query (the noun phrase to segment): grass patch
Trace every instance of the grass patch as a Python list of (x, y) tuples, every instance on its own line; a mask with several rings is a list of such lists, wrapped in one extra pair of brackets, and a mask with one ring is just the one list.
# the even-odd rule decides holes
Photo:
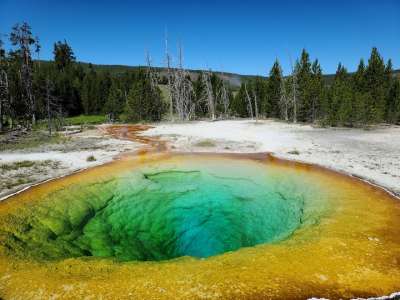
[(195, 146), (200, 147), (215, 147), (216, 145), (214, 141), (212, 140), (206, 139), (208, 140), (203, 140), (196, 143)]
[(65, 119), (65, 124), (74, 126), (75, 125), (90, 125), (101, 124), (106, 122), (106, 116), (104, 115), (79, 115), (81, 116), (70, 117)]
[(9, 181), (4, 183), (4, 187), (7, 189), (11, 189), (17, 186), (24, 185), (22, 184), (27, 184), (32, 182), (33, 181), (28, 178), (18, 178), (18, 180), (16, 181)]
[[(12, 189), (19, 186), (31, 183), (35, 181), (34, 177), (40, 174), (44, 175), (48, 175), (49, 169), (55, 169), (60, 166), (60, 162), (52, 160), (36, 161), (25, 160), (6, 164), (0, 164), (0, 173), (5, 176), (0, 176), (0, 191), (4, 189)], [(7, 173), (12, 172), (14, 173)]]
[[(63, 125), (69, 126), (90, 125), (95, 125), (105, 123), (107, 120), (105, 115), (80, 115), (78, 116), (70, 117), (63, 119), (64, 123)], [(38, 130), (47, 130), (47, 126), (48, 126), (47, 120), (39, 120), (33, 127), (33, 129)]]
[(17, 169), (18, 168), (26, 168), (31, 167), (36, 163), (33, 161), (26, 160), (24, 161), (14, 163)]
[(38, 130), (38, 131), (35, 130), (30, 132), (15, 139), (10, 140), (4, 140), (0, 141), (0, 151), (10, 151), (15, 150), (28, 149), (37, 147), (48, 144), (56, 144), (65, 143), (69, 138), (63, 135), (55, 133), (51, 136), (48, 135), (47, 132)]
[(33, 125), (32, 129), (35, 130), (43, 130), (47, 131), (48, 129), (48, 124), (47, 120), (38, 120), (35, 125)]
[(41, 167), (57, 167), (59, 166), (59, 162), (50, 160), (40, 161), (33, 161), (25, 160), (23, 161), (19, 161), (11, 163), (6, 164), (2, 164), (0, 165), (0, 169), (4, 171), (10, 171), (17, 170), (23, 168), (28, 168), (35, 167), (33, 168), (38, 169)]
[(35, 163), (34, 161), (30, 161), (26, 160), (24, 161), (16, 162), (8, 164), (4, 164), (0, 165), (0, 169), (4, 171), (19, 170), (17, 169), (23, 168), (27, 168), (31, 167), (35, 165)]

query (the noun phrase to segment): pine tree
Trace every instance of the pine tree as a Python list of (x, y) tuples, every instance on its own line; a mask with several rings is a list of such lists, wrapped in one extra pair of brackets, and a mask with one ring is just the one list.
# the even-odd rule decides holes
[(64, 39), (64, 43), (59, 41), (55, 43), (53, 52), (54, 56), (54, 75), (52, 81), (54, 82), (55, 88), (54, 94), (57, 96), (66, 115), (70, 115), (71, 116), (80, 114), (82, 112), (82, 108), (80, 90), (81, 85), (80, 83), (83, 76), (80, 72), (83, 72), (81, 67), (77, 67), (75, 61), (75, 57), (72, 49)]
[(393, 68), (391, 59), (389, 59), (385, 67), (384, 79), (385, 85), (384, 84), (385, 92), (385, 104), (384, 120), (389, 121), (390, 110), (389, 108), (392, 101), (392, 96), (391, 94), (393, 82)]
[(349, 79), (349, 75), (346, 68), (340, 64), (336, 73), (334, 83), (332, 89), (332, 96), (333, 102), (338, 104), (337, 118), (338, 124), (346, 126), (353, 126), (354, 122), (354, 115), (353, 100), (350, 82)]
[(72, 49), (68, 44), (66, 40), (64, 40), (64, 42), (59, 41), (54, 44), (54, 48), (53, 52), (54, 56), (54, 61), (57, 69), (63, 72), (66, 68), (74, 63), (76, 58), (75, 57)]
[(374, 47), (371, 52), (365, 74), (366, 84), (366, 91), (370, 97), (368, 97), (371, 101), (370, 103), (366, 102), (368, 117), (366, 121), (369, 123), (375, 123), (380, 122), (383, 120), (385, 109), (385, 66), (384, 62), (382, 58), (378, 52), (377, 48)]
[(239, 90), (235, 96), (234, 97), (231, 106), (232, 113), (236, 116), (241, 117), (249, 117), (249, 113), (248, 113), (246, 96), (245, 85), (247, 83), (242, 82), (242, 83)]
[(138, 79), (134, 82), (132, 87), (128, 95), (125, 110), (125, 112), (129, 121), (157, 121), (161, 120), (162, 116), (166, 109), (166, 105), (162, 102), (161, 93), (160, 89), (156, 86), (155, 88), (151, 83), (151, 79), (143, 72), (140, 72)]
[[(253, 107), (253, 111), (258, 114), (261, 114), (265, 116), (271, 116), (272, 109), (270, 103), (270, 99), (268, 99), (268, 81), (261, 77), (257, 76), (250, 81), (248, 86), (250, 95), (252, 99)], [(255, 106), (257, 103), (257, 109)]]
[(365, 60), (361, 59), (358, 66), (357, 71), (353, 74), (352, 79), (352, 90), (353, 94), (354, 112), (354, 122), (359, 124), (363, 124), (366, 117), (367, 112), (366, 107), (366, 102), (369, 98), (366, 89), (365, 66), (364, 61)]
[(207, 97), (206, 93), (206, 89), (203, 78), (204, 74), (202, 72), (197, 78), (195, 82), (194, 80), (193, 86), (195, 97), (194, 101), (195, 103), (195, 114), (196, 116), (201, 118), (205, 117), (208, 113), (206, 97)]
[(329, 104), (327, 109), (327, 113), (326, 120), (328, 124), (332, 126), (343, 125), (352, 125), (354, 116), (353, 115), (353, 108), (351, 88), (349, 81), (349, 76), (345, 67), (340, 63), (339, 64), (335, 76), (333, 84), (330, 91), (329, 99)]
[(311, 91), (310, 87), (311, 83), (311, 65), (309, 55), (305, 49), (303, 49), (301, 55), (300, 61), (296, 65), (297, 72), (298, 94), (298, 111), (297, 120), (304, 122), (308, 122), (312, 120), (312, 110)]
[(114, 80), (113, 80), (108, 95), (107, 100), (104, 106), (104, 112), (109, 115), (109, 119), (111, 120), (115, 120), (122, 113), (125, 106), (125, 98), (123, 92), (120, 87), (118, 81)]
[(109, 72), (103, 72), (105, 73), (100, 73), (98, 77), (97, 88), (98, 93), (97, 94), (97, 98), (95, 110), (95, 113), (99, 113), (103, 112), (103, 109), (106, 102), (108, 98), (109, 92), (112, 82), (111, 77)]
[(387, 121), (391, 123), (398, 124), (400, 124), (400, 78), (396, 78), (398, 79), (394, 79), (389, 92), (389, 96), (388, 98), (389, 100), (387, 104)]
[(214, 73), (212, 73), (210, 77), (211, 90), (214, 101), (214, 111), (215, 116), (218, 116), (219, 112), (221, 112), (223, 111), (221, 99), (219, 97), (221, 85), (221, 81), (223, 81)]
[(311, 121), (315, 123), (316, 119), (321, 115), (320, 109), (321, 111), (321, 105), (323, 94), (324, 87), (324, 83), (322, 75), (322, 70), (320, 66), (319, 61), (316, 59), (313, 63), (311, 69), (312, 72), (311, 77), (310, 87), (311, 109)]
[(358, 66), (357, 70), (355, 73), (352, 78), (353, 84), (353, 89), (358, 92), (362, 93), (365, 92), (366, 88), (365, 70), (365, 66), (364, 61), (365, 60), (361, 59)]
[(279, 61), (276, 59), (270, 71), (268, 80), (267, 85), (267, 93), (268, 95), (264, 105), (263, 104), (264, 109), (263, 111), (267, 116), (276, 118), (280, 116), (280, 105), (279, 105), (281, 97), (281, 87), (283, 78), (282, 74), (282, 70), (280, 66)]
[(20, 87), (22, 98), (25, 103), (25, 121), (35, 124), (36, 120), (36, 105), (34, 96), (34, 92), (32, 87), (33, 83), (33, 69), (32, 52), (34, 51), (33, 46), (38, 52), (40, 47), (37, 40), (33, 36), (31, 29), (28, 23), (24, 22), (24, 23), (13, 26), (10, 36), (10, 43), (17, 48), (14, 54), (18, 59), (19, 73), (21, 78), (20, 82), (21, 86)]
[(89, 65), (89, 71), (85, 76), (83, 80), (81, 90), (82, 104), (84, 111), (85, 114), (90, 114), (94, 113), (96, 106), (96, 100), (98, 91), (97, 88), (97, 75), (92, 65)]

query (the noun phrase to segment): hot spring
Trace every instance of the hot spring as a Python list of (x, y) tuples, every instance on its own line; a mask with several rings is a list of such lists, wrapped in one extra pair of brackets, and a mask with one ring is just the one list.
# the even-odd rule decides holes
[(328, 202), (318, 208), (318, 199), (323, 199), (317, 186), (313, 186), (307, 179), (291, 174), (283, 176), (273, 170), (253, 162), (236, 160), (207, 162), (188, 159), (170, 160), (149, 164), (95, 182), (74, 184), (70, 187), (53, 192), (40, 203), (7, 217), (7, 223), (19, 225), (8, 232), (2, 242), (8, 250), (21, 256), (28, 255), (43, 259), (54, 259), (85, 256), (112, 257), (125, 261), (134, 260), (164, 260), (183, 256), (206, 257), (260, 244), (276, 242), (289, 238), (297, 229), (317, 223), (322, 212), (327, 210)]
[[(303, 298), (307, 296), (344, 297), (377, 295), (400, 290), (400, 203), (384, 192), (357, 180), (315, 167), (280, 161), (265, 155), (155, 154), (128, 158), (84, 172), (37, 186), (0, 203), (0, 271), (4, 275), (0, 281), (0, 296), (27, 296), (27, 292), (16, 288), (27, 279), (33, 288), (45, 285), (44, 293), (54, 293), (54, 289), (66, 297), (77, 296), (84, 289), (97, 297), (110, 295), (120, 298), (128, 297), (129, 293), (140, 298), (147, 298), (159, 293), (158, 288), (166, 289), (165, 298), (200, 298), (201, 293), (228, 298), (241, 296), (250, 298), (265, 297), (272, 294), (279, 298)], [(59, 283), (66, 281), (75, 287), (66, 291)]]

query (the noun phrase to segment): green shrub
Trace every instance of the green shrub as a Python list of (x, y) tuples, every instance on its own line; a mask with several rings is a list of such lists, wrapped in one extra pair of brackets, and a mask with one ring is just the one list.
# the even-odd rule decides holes
[(88, 156), (86, 160), (89, 162), (92, 162), (97, 160), (93, 155), (89, 155), (91, 156)]
[(216, 145), (214, 141), (213, 140), (205, 139), (207, 140), (203, 140), (196, 143), (195, 146), (200, 147), (215, 147)]
[(291, 150), (293, 151), (289, 151), (288, 154), (297, 155), (298, 155), (301, 153), (297, 150)]

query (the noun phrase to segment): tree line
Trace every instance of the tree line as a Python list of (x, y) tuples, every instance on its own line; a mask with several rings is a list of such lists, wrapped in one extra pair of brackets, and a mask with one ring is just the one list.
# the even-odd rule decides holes
[[(0, 131), (19, 126), (26, 128), (32, 128), (38, 120), (49, 120), (49, 127), (54, 128), (61, 125), (64, 117), (80, 115), (105, 114), (111, 119), (116, 119), (122, 115), (128, 121), (147, 120), (151, 121), (160, 120), (164, 112), (166, 106), (161, 99), (161, 92), (157, 85), (149, 92), (150, 80), (148, 71), (143, 68), (119, 74), (112, 74), (106, 71), (97, 71), (91, 63), (87, 68), (85, 64), (77, 63), (73, 50), (65, 40), (54, 43), (53, 53), (54, 57), (51, 62), (40, 61), (40, 47), (39, 39), (33, 35), (31, 28), (26, 22), (14, 26), (8, 36), (11, 47), (7, 52), (4, 48), (4, 43), (0, 39)], [(141, 99), (137, 100), (139, 94)]]
[(284, 77), (279, 61), (275, 61), (267, 77), (259, 77), (243, 81), (237, 92), (228, 83), (211, 71), (203, 71), (195, 77), (184, 68), (182, 47), (178, 48), (178, 57), (176, 66), (172, 66), (166, 38), (165, 70), (162, 74), (153, 69), (149, 53), (146, 57), (147, 66), (120, 73), (112, 73), (98, 70), (92, 65), (87, 66), (77, 62), (73, 51), (67, 41), (58, 41), (54, 44), (53, 51), (54, 59), (50, 62), (40, 61), (40, 42), (26, 22), (14, 26), (8, 36), (12, 49), (5, 50), (0, 39), (0, 130), (21, 126), (29, 129), (39, 120), (47, 120), (49, 129), (61, 126), (63, 117), (84, 114), (106, 114), (111, 121), (115, 120), (130, 121), (189, 120), (203, 118), (215, 119), (236, 117), (265, 118), (276, 118), (291, 122), (305, 122), (333, 126), (362, 126), (381, 122), (400, 123), (400, 80), (394, 77), (391, 60), (385, 62), (376, 48), (372, 49), (370, 57), (366, 65), (362, 59), (355, 73), (350, 74), (343, 65), (339, 64), (332, 83), (327, 84), (323, 77), (321, 66), (318, 60), (311, 62), (308, 54), (305, 49), (292, 66), (291, 74)]
[(396, 124), (400, 122), (400, 79), (394, 76), (392, 64), (390, 58), (386, 63), (376, 48), (372, 48), (367, 64), (361, 59), (356, 72), (351, 75), (343, 65), (339, 62), (332, 84), (327, 84), (323, 77), (321, 67), (318, 60), (311, 62), (307, 51), (303, 50), (300, 57), (292, 68), (292, 73), (284, 78), (278, 59), (273, 65), (267, 79), (259, 77), (243, 83), (232, 104), (232, 112), (242, 117), (257, 117), (255, 112), (264, 117), (277, 118), (293, 122), (304, 122), (313, 123), (318, 122), (323, 125), (336, 126), (362, 126), (384, 122)]

